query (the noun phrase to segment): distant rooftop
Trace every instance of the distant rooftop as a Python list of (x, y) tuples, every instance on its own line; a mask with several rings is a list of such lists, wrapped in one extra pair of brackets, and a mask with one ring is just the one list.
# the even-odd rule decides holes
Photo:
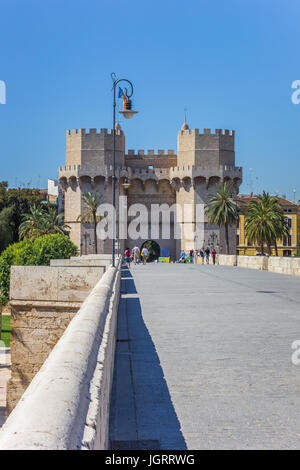
[[(240, 194), (237, 196), (237, 200), (241, 208), (242, 207), (247, 207), (250, 201), (252, 200), (256, 200), (257, 198), (252, 194)], [(278, 197), (280, 205), (284, 208), (285, 207), (289, 207), (294, 206), (295, 208), (299, 206), (295, 203), (285, 198), (274, 195), (270, 195)]]

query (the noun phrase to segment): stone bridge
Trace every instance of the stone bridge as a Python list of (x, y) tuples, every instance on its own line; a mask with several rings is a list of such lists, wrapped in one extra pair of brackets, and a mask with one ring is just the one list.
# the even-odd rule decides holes
[[(8, 418), (0, 434), (0, 449), (277, 449), (299, 449), (300, 410), (298, 404), (300, 384), (300, 370), (292, 344), (300, 339), (299, 304), (300, 300), (299, 259), (287, 260), (219, 256), (219, 265), (154, 264), (133, 266), (128, 270), (119, 264), (115, 269), (106, 265), (95, 288), (89, 294)], [(16, 332), (20, 321), (26, 322), (30, 301), (14, 298)], [(91, 269), (91, 256), (74, 260), (77, 269)], [(52, 269), (66, 263), (65, 269), (75, 268), (72, 261), (65, 262), (55, 260)], [(41, 311), (42, 306), (35, 305), (35, 312)]]

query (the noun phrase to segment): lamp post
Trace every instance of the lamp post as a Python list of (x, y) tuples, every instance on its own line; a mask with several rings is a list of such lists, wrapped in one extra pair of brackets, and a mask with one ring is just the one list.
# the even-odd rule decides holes
[(90, 240), (90, 234), (88, 232), (84, 232), (83, 235), (83, 237), (85, 241), (85, 255), (87, 255), (87, 239)]
[(125, 78), (117, 79), (114, 73), (111, 73), (111, 77), (113, 81), (113, 159), (112, 190), (112, 202), (114, 210), (113, 215), (113, 227), (112, 250), (112, 266), (115, 267), (115, 231), (116, 227), (115, 212), (115, 198), (116, 182), (116, 178), (115, 171), (116, 173), (115, 152), (115, 142), (116, 128), (115, 130), (116, 122), (116, 86), (121, 82), (127, 82), (130, 86), (130, 93), (127, 92), (127, 88), (125, 88), (125, 94), (122, 90), (123, 105), (123, 109), (119, 112), (127, 119), (131, 119), (137, 112), (132, 110), (132, 103), (130, 99), (133, 94), (133, 87), (132, 82)]
[(213, 248), (215, 247), (215, 241), (217, 246), (218, 246), (218, 237), (217, 233), (213, 232), (211, 232), (209, 241), (209, 245)]

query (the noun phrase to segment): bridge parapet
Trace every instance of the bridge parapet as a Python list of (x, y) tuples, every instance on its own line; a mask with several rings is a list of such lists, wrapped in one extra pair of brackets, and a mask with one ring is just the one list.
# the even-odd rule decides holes
[(269, 256), (271, 257), (265, 256), (229, 255), (217, 255), (216, 260), (217, 264), (231, 266), (236, 266), (246, 268), (262, 270), (266, 270), (272, 272), (280, 274), (285, 274), (297, 276), (300, 276), (300, 257), (291, 257)]
[[(0, 432), (0, 449), (105, 449), (108, 445), (108, 427), (110, 394), (112, 381), (114, 360), (117, 309), (119, 300), (120, 270), (120, 259), (116, 268), (110, 267), (90, 293), (41, 368), (35, 376)], [(74, 269), (84, 269), (76, 267)]]

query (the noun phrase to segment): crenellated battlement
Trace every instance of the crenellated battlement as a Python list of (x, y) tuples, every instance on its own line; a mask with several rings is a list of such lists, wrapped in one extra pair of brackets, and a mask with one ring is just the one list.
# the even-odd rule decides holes
[[(102, 135), (104, 136), (109, 135), (113, 135), (113, 129), (101, 128), (100, 130), (96, 128), (84, 129), (86, 128), (82, 128), (78, 129), (74, 129), (68, 130), (66, 132), (67, 136), (84, 135), (84, 136), (95, 135)], [(122, 133), (124, 132), (120, 129), (116, 129), (116, 135), (124, 134)]]
[(166, 151), (161, 149), (157, 150), (156, 154), (154, 149), (150, 149), (146, 151), (141, 149), (138, 150), (130, 149), (126, 152), (128, 153), (124, 156), (126, 156), (130, 157), (131, 156), (139, 157), (137, 156), (146, 157), (148, 156), (152, 158), (155, 157), (159, 158), (161, 156), (176, 156), (175, 151), (171, 149), (169, 149)]
[(242, 171), (242, 167), (235, 166), (231, 165), (219, 165), (219, 166), (215, 168), (209, 167), (211, 166), (193, 165), (185, 165), (183, 166), (178, 166), (170, 168), (170, 171), (173, 173), (178, 172), (191, 171), (195, 170), (200, 171), (198, 170), (203, 171), (212, 172), (216, 170), (223, 171), (233, 171), (241, 173)]
[(229, 136), (234, 137), (235, 133), (235, 131), (234, 130), (222, 129), (216, 129), (213, 133), (211, 128), (204, 128), (202, 133), (198, 128), (191, 129), (193, 130), (188, 129), (184, 130), (180, 130), (179, 133), (182, 135), (187, 135), (204, 136), (208, 136), (206, 135), (213, 136)]

